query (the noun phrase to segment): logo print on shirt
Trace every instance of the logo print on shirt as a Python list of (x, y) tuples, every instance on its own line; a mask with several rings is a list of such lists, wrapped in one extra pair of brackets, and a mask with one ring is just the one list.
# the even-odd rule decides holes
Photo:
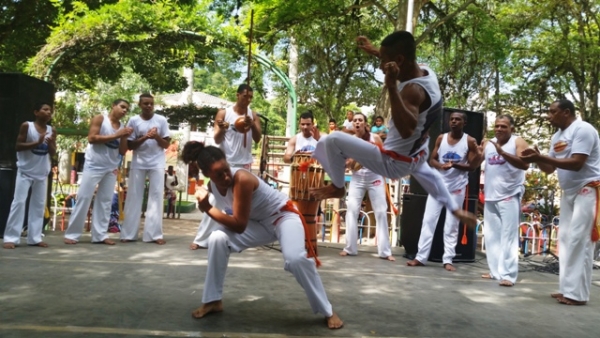
[(561, 140), (554, 144), (553, 149), (555, 153), (559, 153), (563, 151), (567, 148), (568, 144), (568, 142), (563, 140)]
[(115, 140), (110, 141), (104, 144), (109, 148), (114, 149), (118, 149), (120, 144), (119, 140), (115, 139)]
[(488, 158), (488, 164), (493, 165), (501, 165), (506, 163), (506, 160), (501, 156), (495, 153), (495, 154)]
[(457, 153), (453, 151), (449, 151), (442, 156), (442, 159), (444, 163), (457, 163), (461, 161), (462, 159), (462, 157)]
[(314, 152), (315, 148), (313, 145), (306, 145), (304, 146), (298, 151), (303, 152)]
[(373, 186), (378, 186), (382, 184), (382, 181), (380, 180), (376, 180), (373, 182)]
[(41, 144), (32, 149), (31, 150), (32, 153), (36, 155), (43, 156), (48, 154), (49, 152), (49, 148), (47, 143), (42, 143), (44, 144)]

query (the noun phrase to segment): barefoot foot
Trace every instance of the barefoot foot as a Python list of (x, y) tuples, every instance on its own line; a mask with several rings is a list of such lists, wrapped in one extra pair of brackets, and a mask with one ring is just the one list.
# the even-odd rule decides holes
[(14, 243), (6, 242), (8, 243), (4, 243), (3, 246), (4, 249), (15, 249), (16, 245)]
[(194, 243), (192, 243), (191, 245), (190, 243), (189, 249), (192, 250), (205, 249), (207, 248)]
[(64, 241), (64, 243), (70, 245), (74, 245), (78, 243), (78, 241), (70, 239), (65, 238)]
[(195, 318), (202, 318), (210, 313), (215, 313), (224, 311), (223, 310), (223, 305), (221, 300), (211, 302), (203, 304), (203, 305), (192, 312), (192, 316)]
[(564, 297), (565, 296), (561, 293), (553, 293), (549, 295), (552, 296), (550, 297), (557, 299)]
[(494, 279), (492, 275), (489, 273), (485, 273), (487, 274), (483, 274), (482, 273), (481, 278), (486, 279)]
[(459, 210), (455, 210), (453, 213), (454, 216), (459, 219), (462, 223), (467, 225), (469, 228), (474, 229), (477, 224), (477, 219), (475, 215), (474, 214), (464, 210), (460, 209)]
[(309, 188), (309, 192), (311, 196), (318, 200), (322, 200), (330, 198), (341, 198), (345, 197), (345, 187), (338, 188), (332, 184), (323, 187), (317, 188)]
[(131, 239), (120, 239), (120, 242), (123, 243), (128, 243), (137, 242), (137, 240)]
[(412, 267), (420, 266), (424, 266), (424, 264), (418, 260), (416, 259), (414, 259), (406, 262), (407, 266), (414, 266)]
[(393, 262), (396, 260), (395, 257), (394, 257), (390, 255), (391, 256), (383, 257), (379, 257), (379, 258)]
[(166, 241), (163, 239), (158, 239), (154, 241), (151, 242), (159, 245), (163, 245), (166, 244)]
[(108, 238), (104, 239), (106, 240), (95, 242), (91, 242), (94, 244), (102, 244), (111, 245), (115, 245), (115, 242)]
[(351, 255), (347, 252), (343, 250), (338, 254), (341, 256), (348, 256)]
[(343, 321), (338, 317), (336, 313), (333, 313), (332, 316), (328, 317), (326, 317), (327, 325), (329, 329), (339, 329), (343, 327)]
[(584, 301), (580, 301), (574, 300), (563, 296), (558, 298), (557, 297), (557, 301), (562, 304), (567, 305), (572, 305), (579, 306), (584, 305), (588, 302)]
[(42, 241), (43, 242), (39, 242), (34, 244), (27, 244), (30, 246), (35, 246), (39, 247), (46, 248), (49, 246), (48, 244)]
[(499, 284), (501, 286), (507, 287), (511, 287), (515, 284), (507, 280), (501, 280)]
[(448, 271), (456, 271), (456, 268), (452, 265), (454, 264), (447, 263), (445, 264), (444, 265), (444, 269)]

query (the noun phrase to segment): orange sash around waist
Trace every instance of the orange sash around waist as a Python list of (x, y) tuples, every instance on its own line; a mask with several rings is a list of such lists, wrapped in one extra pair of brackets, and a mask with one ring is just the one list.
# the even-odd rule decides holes
[(306, 244), (307, 242), (307, 249), (311, 255), (315, 258), (316, 266), (318, 267), (322, 266), (320, 260), (318, 259), (313, 246), (312, 241), (308, 240), (309, 236), (309, 229), (307, 224), (303, 216), (295, 207), (292, 201), (288, 200), (286, 204), (280, 209), (283, 211), (287, 211), (295, 213), (300, 217), (304, 229)]

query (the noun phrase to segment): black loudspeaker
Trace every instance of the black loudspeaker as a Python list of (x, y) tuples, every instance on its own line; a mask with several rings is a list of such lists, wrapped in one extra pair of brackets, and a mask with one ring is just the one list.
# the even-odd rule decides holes
[[(471, 229), (467, 228), (466, 234), (464, 224), (459, 222), (459, 230), (455, 256), (453, 260), (455, 262), (474, 262), (477, 243), (477, 236), (475, 228)], [(442, 262), (444, 252), (443, 233), (446, 214), (446, 210), (444, 207), (441, 213), (435, 230), (429, 257), (429, 261)], [(463, 205), (463, 209), (466, 205), (467, 210), (475, 214), (478, 203), (477, 195), (472, 198), (466, 199)], [(466, 241), (466, 244), (462, 244), (461, 241)]]
[(0, 115), (2, 119), (0, 126), (0, 237), (3, 235), (14, 193), (14, 185), (16, 174), (16, 153), (15, 146), (20, 126), (24, 121), (34, 121), (33, 107), (37, 102), (45, 102), (53, 104), (55, 91), (53, 84), (19, 73), (0, 73)]
[(425, 208), (426, 205), (427, 195), (403, 194), (402, 197), (402, 211), (400, 221), (401, 230), (400, 235), (400, 245), (405, 248), (405, 257), (413, 260), (418, 251), (418, 245)]
[[(418, 251), (418, 245), (427, 199), (427, 195), (404, 194), (402, 204), (400, 243), (405, 249), (405, 258), (414, 259)], [(465, 233), (463, 224), (459, 222), (459, 231), (454, 262), (474, 262), (477, 243), (477, 237), (475, 229), (471, 229), (467, 228), (466, 236), (467, 244), (460, 244)], [(432, 242), (431, 250), (428, 260), (436, 262), (442, 262), (444, 250), (443, 235), (443, 230), (445, 221), (446, 209), (443, 208), (437, 223)], [(476, 196), (465, 200), (467, 204), (467, 210), (474, 213), (477, 207), (478, 200)]]
[[(440, 120), (432, 125), (429, 131), (430, 140), (429, 145), (429, 153), (431, 154), (435, 146), (435, 142), (439, 135), (450, 131), (449, 124), (450, 115), (455, 112), (461, 112), (467, 114), (467, 122), (463, 130), (469, 135), (475, 138), (478, 144), (480, 143), (484, 136), (486, 122), (484, 113), (463, 110), (450, 108), (444, 108), (443, 114)], [(469, 196), (477, 196), (479, 192), (479, 188), (480, 168), (474, 171), (469, 173)], [(411, 176), (410, 183), (410, 192), (414, 194), (423, 195), (428, 195), (425, 190), (417, 181), (413, 176)]]

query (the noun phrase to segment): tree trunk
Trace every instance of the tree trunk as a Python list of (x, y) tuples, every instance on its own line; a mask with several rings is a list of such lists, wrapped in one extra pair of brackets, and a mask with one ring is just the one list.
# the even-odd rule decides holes
[[(290, 38), (288, 74), (292, 87), (296, 88), (298, 73), (298, 51), (297, 44), (295, 39), (292, 34)], [(296, 132), (296, 115), (293, 110), (292, 103), (291, 99), (288, 99), (287, 115), (286, 130), (286, 137), (292, 137)]]

